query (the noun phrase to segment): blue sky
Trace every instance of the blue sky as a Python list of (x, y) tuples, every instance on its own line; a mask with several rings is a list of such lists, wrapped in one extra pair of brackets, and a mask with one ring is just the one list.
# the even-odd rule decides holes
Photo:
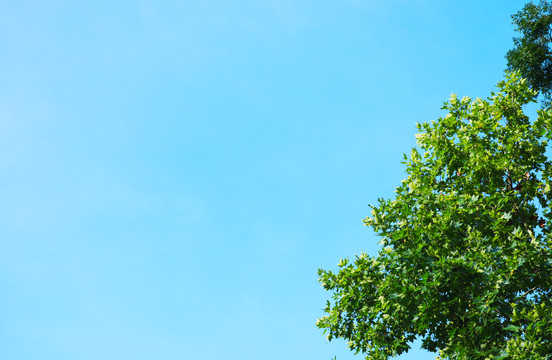
[[(350, 354), (342, 341), (328, 343), (315, 324), (329, 295), (317, 283), (317, 268), (335, 269), (338, 260), (364, 251), (376, 255), (379, 241), (361, 222), (378, 197), (390, 197), (404, 175), (401, 155), (415, 145), (415, 123), (435, 119), (442, 114), (440, 107), (453, 91), (461, 96), (486, 97), (503, 75), (506, 51), (512, 46), (513, 27), (509, 16), (523, 7), (525, 1), (426, 1), (422, 0), (260, 1), (3, 1), (0, 23), (0, 358), (13, 360), (76, 359), (228, 359), (361, 359)], [(414, 350), (400, 359), (433, 359), (432, 354)]]

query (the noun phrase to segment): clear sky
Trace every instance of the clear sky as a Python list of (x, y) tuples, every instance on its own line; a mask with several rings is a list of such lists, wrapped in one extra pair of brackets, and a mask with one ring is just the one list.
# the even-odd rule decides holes
[[(357, 0), (45, 1), (3, 1), (0, 17), (0, 358), (12, 360), (98, 360), (143, 359), (254, 360), (299, 359), (303, 360), (356, 359), (341, 341), (329, 343), (315, 324), (330, 294), (322, 291), (317, 280), (317, 268), (335, 269), (339, 259), (363, 252), (376, 255), (379, 241), (361, 222), (378, 197), (390, 197), (404, 175), (401, 155), (415, 145), (415, 123), (436, 119), (451, 93), (485, 98), (502, 77), (514, 33), (510, 15), (523, 7), (525, 1)], [(433, 354), (412, 350), (403, 360), (433, 359)]]

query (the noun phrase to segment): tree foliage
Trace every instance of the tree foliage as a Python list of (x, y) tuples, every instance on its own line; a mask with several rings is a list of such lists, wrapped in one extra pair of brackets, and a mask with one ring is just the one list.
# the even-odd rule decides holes
[(539, 4), (529, 3), (520, 11), (512, 16), (513, 24), (517, 25), (515, 30), (522, 34), (520, 37), (514, 37), (514, 48), (507, 53), (508, 69), (520, 71), (523, 77), (527, 78), (531, 86), (536, 90), (540, 91), (545, 99), (545, 103), (548, 107), (552, 99), (552, 51), (551, 47), (552, 39), (552, 5), (547, 1), (541, 0)]
[(498, 85), (498, 91), (485, 100), (453, 97), (442, 107), (449, 113), (436, 121), (418, 125), (417, 146), (405, 160), (407, 177), (396, 190), (395, 199), (380, 199), (364, 222), (381, 237), (382, 247), (377, 256), (358, 255), (354, 261), (341, 260), (338, 272), (319, 270), (320, 281), (325, 289), (333, 292), (333, 300), (327, 303), (324, 316), (316, 322), (329, 339), (342, 338), (349, 341), (350, 349), (366, 354), (366, 359), (384, 359), (406, 352), (414, 339), (421, 339), (422, 348), (439, 353), (439, 359), (552, 359), (552, 235), (550, 226), (552, 218), (552, 163), (546, 153), (547, 142), (552, 138), (552, 111), (539, 110), (534, 121), (524, 114), (524, 105), (536, 101), (536, 93), (519, 73), (509, 73)]

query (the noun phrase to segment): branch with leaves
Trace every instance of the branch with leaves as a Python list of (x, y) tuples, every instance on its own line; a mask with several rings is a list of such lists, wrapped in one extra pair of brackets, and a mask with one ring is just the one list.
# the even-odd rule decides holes
[(363, 221), (381, 237), (383, 246), (376, 258), (361, 254), (353, 261), (341, 260), (338, 271), (318, 270), (322, 286), (334, 295), (325, 308), (326, 315), (317, 322), (330, 339), (342, 338), (348, 341), (351, 349), (365, 354), (367, 359), (381, 360), (407, 352), (415, 339), (420, 339), (423, 348), (439, 353), (439, 359), (524, 359), (544, 359), (552, 353), (552, 301), (549, 296), (552, 286), (552, 241), (546, 230), (552, 217), (551, 199), (552, 166), (546, 150), (552, 135), (552, 111), (540, 110), (536, 119), (531, 120), (524, 113), (524, 105), (536, 101), (536, 93), (519, 73), (510, 73), (498, 85), (498, 91), (485, 100), (453, 97), (444, 105), (447, 115), (435, 121), (418, 125), (418, 145), (405, 160), (407, 177), (397, 188), (395, 199), (381, 199), (372, 208), (372, 215)]

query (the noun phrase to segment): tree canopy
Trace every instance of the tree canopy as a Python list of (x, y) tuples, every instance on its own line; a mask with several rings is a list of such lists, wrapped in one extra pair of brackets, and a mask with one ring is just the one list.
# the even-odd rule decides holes
[(547, 1), (541, 0), (539, 4), (529, 3), (520, 11), (512, 16), (513, 23), (521, 36), (514, 38), (514, 48), (507, 53), (508, 69), (520, 71), (523, 77), (527, 78), (531, 86), (536, 90), (541, 92), (544, 97), (544, 103), (549, 106), (552, 99), (552, 51), (551, 47), (552, 39), (552, 5)]
[(333, 292), (333, 300), (326, 303), (325, 314), (317, 323), (329, 339), (342, 338), (348, 341), (351, 349), (365, 354), (367, 359), (384, 359), (406, 352), (415, 339), (420, 339), (424, 349), (439, 353), (440, 359), (552, 359), (552, 236), (550, 230), (552, 215), (552, 164), (545, 149), (552, 136), (552, 112), (539, 109), (536, 119), (531, 120), (524, 112), (524, 105), (536, 101), (537, 93), (519, 72), (509, 73), (487, 100), (453, 97), (443, 107), (448, 113), (435, 121), (418, 125), (417, 146), (405, 160), (407, 178), (397, 187), (395, 199), (380, 199), (372, 208), (372, 215), (363, 221), (381, 237), (382, 248), (376, 257), (360, 254), (353, 261), (341, 260), (338, 272), (318, 270), (323, 289)]

